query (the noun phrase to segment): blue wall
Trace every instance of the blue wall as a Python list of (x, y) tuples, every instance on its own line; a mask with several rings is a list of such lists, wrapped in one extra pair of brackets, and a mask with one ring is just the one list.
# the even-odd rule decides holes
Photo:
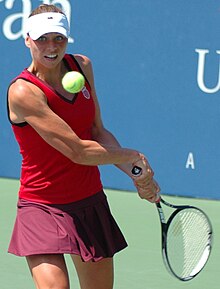
[[(70, 2), (66, 0), (54, 1), (32, 1), (28, 0), (18, 1), (0, 0), (1, 51), (0, 118), (0, 176), (19, 178), (20, 156), (6, 116), (6, 93), (8, 82), (30, 63), (29, 50), (23, 45), (22, 28), (23, 18), (29, 14), (31, 9), (42, 3), (57, 3), (62, 5), (71, 21), (72, 32), (75, 42), (69, 43), (68, 52), (87, 54), (92, 60), (96, 78), (96, 86), (100, 101), (104, 123), (117, 137), (123, 146), (135, 148), (146, 154), (155, 171), (155, 177), (160, 182), (163, 193), (210, 198), (220, 198), (219, 176), (220, 144), (219, 126), (220, 120), (220, 71), (220, 45), (219, 38), (220, 16), (220, 2), (213, 0), (176, 1), (148, 0), (122, 0), (118, 1), (102, 0), (75, 0)], [(133, 183), (113, 166), (101, 167), (105, 187), (134, 190)]]

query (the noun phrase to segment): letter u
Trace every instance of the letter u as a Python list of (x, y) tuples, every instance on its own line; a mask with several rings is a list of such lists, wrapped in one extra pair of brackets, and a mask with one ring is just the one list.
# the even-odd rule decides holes
[[(195, 49), (195, 50), (198, 54), (198, 63), (197, 78), (197, 82), (199, 87), (203, 92), (211, 94), (212, 93), (216, 93), (219, 89), (220, 91), (220, 60), (219, 62), (219, 66), (218, 81), (217, 85), (213, 88), (209, 88), (205, 85), (204, 80), (205, 62), (205, 58), (207, 53), (208, 55), (209, 51), (210, 50), (202, 49)], [(220, 51), (218, 50), (215, 52), (220, 55)]]

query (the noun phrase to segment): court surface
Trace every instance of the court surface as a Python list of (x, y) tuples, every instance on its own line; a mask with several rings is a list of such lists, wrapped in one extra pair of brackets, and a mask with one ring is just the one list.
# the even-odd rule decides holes
[[(115, 284), (114, 289), (209, 289), (219, 289), (219, 285), (220, 247), (220, 201), (194, 199), (188, 198), (166, 197), (166, 200), (178, 204), (188, 204), (197, 206), (204, 210), (210, 218), (213, 226), (214, 236), (214, 242), (211, 256), (204, 270), (193, 280), (186, 282), (179, 281), (167, 273), (162, 260), (161, 253), (161, 245), (160, 224), (155, 205), (149, 203), (139, 198), (136, 193), (111, 190), (105, 190), (111, 207), (112, 212), (119, 224), (126, 238), (129, 245), (127, 249), (115, 256)], [(13, 226), (16, 210), (17, 192), (19, 184), (18, 180), (0, 179), (0, 194), (1, 198), (0, 207), (0, 289), (35, 289), (24, 258), (14, 256), (7, 253), (7, 248)], [(66, 256), (69, 272), (71, 285), (71, 289), (79, 289), (76, 273), (70, 260), (69, 256)]]

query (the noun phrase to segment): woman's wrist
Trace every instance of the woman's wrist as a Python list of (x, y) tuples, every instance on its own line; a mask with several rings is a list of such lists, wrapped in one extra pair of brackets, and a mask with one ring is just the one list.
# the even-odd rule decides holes
[(144, 165), (144, 161), (146, 160), (145, 156), (143, 154), (139, 152), (137, 158), (132, 164), (133, 168), (135, 166), (143, 166)]
[(145, 156), (141, 153), (138, 153), (138, 157), (132, 164), (132, 171), (131, 169), (132, 176), (137, 177), (141, 175), (142, 173), (142, 171), (144, 167), (144, 160), (146, 160)]

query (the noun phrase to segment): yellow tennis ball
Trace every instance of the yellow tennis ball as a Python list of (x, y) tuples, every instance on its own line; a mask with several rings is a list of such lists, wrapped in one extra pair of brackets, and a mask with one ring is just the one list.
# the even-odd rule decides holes
[(64, 89), (69, 92), (72, 93), (77, 93), (81, 91), (85, 84), (85, 80), (84, 76), (80, 73), (76, 71), (69, 71), (71, 72), (67, 72), (62, 79), (62, 84)]

